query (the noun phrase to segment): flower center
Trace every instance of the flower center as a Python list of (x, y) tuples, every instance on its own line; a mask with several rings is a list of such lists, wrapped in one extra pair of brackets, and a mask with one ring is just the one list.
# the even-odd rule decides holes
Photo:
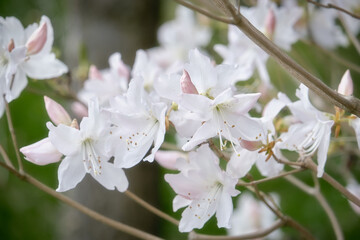
[(101, 165), (101, 157), (98, 155), (97, 155), (95, 150), (91, 139), (86, 139), (83, 143), (82, 153), (83, 155), (83, 161), (86, 171), (88, 172), (92, 170), (95, 176), (96, 175), (100, 175), (102, 166)]

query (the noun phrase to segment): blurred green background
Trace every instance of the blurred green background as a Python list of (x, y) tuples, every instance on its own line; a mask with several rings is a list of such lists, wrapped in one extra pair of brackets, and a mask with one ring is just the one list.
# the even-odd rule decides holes
[[(93, 42), (77, 42), (66, 37), (73, 34), (69, 17), (79, 12), (84, 14), (80, 8), (85, 8), (86, 1), (36, 0), (0, 0), (0, 16), (15, 16), (26, 26), (39, 20), (42, 15), (46, 15), (51, 19), (55, 34), (54, 48), (61, 59), (67, 59), (73, 64), (69, 68), (74, 69), (80, 64), (96, 63), (101, 68), (107, 67), (107, 58), (112, 52), (121, 51), (127, 64), (131, 65), (137, 48), (148, 48), (156, 45), (156, 28), (163, 22), (172, 18), (175, 5), (169, 1), (153, 1), (153, 10), (149, 16), (152, 20), (152, 26), (145, 29), (153, 34), (137, 32), (135, 26), (144, 24), (144, 16), (132, 15), (128, 13), (125, 0), (120, 6), (112, 6), (116, 1), (103, 1), (105, 11), (98, 15), (94, 13), (103, 9), (92, 9), (92, 14), (82, 21), (101, 21), (93, 16), (103, 16), (102, 21), (115, 21), (120, 14), (123, 22), (127, 17), (133, 19), (122, 26), (125, 30), (116, 27), (112, 29), (131, 36), (128, 40), (118, 39), (116, 34), (105, 38), (100, 34), (96, 44), (105, 45), (102, 40), (106, 41), (110, 38), (114, 38), (115, 44), (103, 49), (103, 54), (95, 55)], [(70, 239), (64, 232), (76, 231), (65, 228), (74, 221), (74, 226), (90, 224), (88, 222), (76, 222), (79, 218), (65, 218), (63, 211), (75, 211), (30, 185), (9, 174), (6, 170), (0, 168), (0, 239)], [(284, 180), (280, 179), (259, 186), (265, 192), (275, 192), (280, 194), (282, 211), (297, 220), (307, 228), (319, 239), (335, 239), (334, 235), (325, 213), (315, 200)], [(49, 91), (49, 86), (46, 82), (30, 80), (28, 89), (17, 99), (10, 104), (15, 129), (20, 147), (33, 143), (47, 136), (45, 124), (48, 120), (41, 95), (33, 93), (32, 89), (39, 89), (43, 92)], [(310, 71), (335, 89), (346, 68), (322, 50), (310, 44), (299, 42), (294, 47), (290, 55)], [(356, 142), (352, 141), (346, 146), (342, 144), (331, 148), (326, 168), (327, 172), (344, 184), (350, 173), (360, 181), (360, 168), (358, 151)], [(326, 183), (320, 180), (322, 190), (339, 220), (346, 239), (360, 239), (360, 219), (350, 207), (346, 199)], [(142, 192), (145, 199), (151, 198), (152, 203), (180, 220), (182, 210), (173, 214), (171, 209), (174, 193), (163, 179), (163, 174), (168, 171), (159, 168), (145, 166), (146, 171), (154, 172), (151, 192)], [(290, 78), (271, 58), (268, 67), (273, 82), (279, 90), (286, 93), (293, 99), (298, 83)], [(27, 172), (55, 190), (57, 184), (57, 163), (46, 166), (36, 166), (24, 161), (24, 166)], [(177, 233), (176, 227), (155, 217), (151, 232), (167, 239), (186, 239), (188, 235)], [(11, 158), (15, 159), (5, 117), (0, 118), (0, 142), (7, 150)], [(335, 54), (359, 66), (360, 58), (353, 47), (337, 49)], [(211, 53), (213, 44), (226, 41), (226, 28), (216, 23), (211, 23), (216, 29), (211, 45), (207, 48)], [(214, 217), (200, 232), (218, 234), (226, 234), (225, 230), (216, 228), (216, 221)], [(299, 234), (290, 228), (283, 228), (285, 239), (300, 239)], [(357, 84), (360, 77), (359, 72), (351, 71), (355, 86), (355, 95), (360, 97), (360, 90)], [(136, 227), (140, 216), (147, 214), (147, 210), (138, 207), (135, 219), (131, 224)], [(72, 48), (67, 44), (82, 45), (81, 50), (66, 56), (67, 48)], [(304, 182), (312, 184), (312, 177), (308, 172), (297, 174)], [(100, 228), (103, 234), (113, 230), (91, 220), (90, 225)], [(73, 239), (96, 239), (97, 235), (91, 236), (82, 233), (74, 236)], [(66, 195), (75, 196), (88, 183), (84, 183)], [(70, 101), (63, 101), (53, 93), (49, 94), (69, 108)], [(132, 239), (113, 234), (104, 239)], [(323, 110), (334, 111), (328, 105), (320, 104)], [(254, 168), (251, 173), (260, 179), (259, 173)], [(138, 38), (135, 45), (127, 45)], [(99, 27), (92, 23), (89, 27)], [(135, 178), (141, 178), (141, 176), (134, 174)], [(89, 195), (83, 198), (93, 198)], [(144, 177), (140, 181), (147, 181)], [(137, 1), (140, 5), (145, 3)], [(138, 16), (140, 20), (134, 20)]]

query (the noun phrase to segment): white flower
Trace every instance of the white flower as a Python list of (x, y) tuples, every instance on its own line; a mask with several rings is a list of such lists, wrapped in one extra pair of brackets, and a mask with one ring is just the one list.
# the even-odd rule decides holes
[(185, 68), (188, 73), (190, 78), (198, 93), (199, 94), (183, 94), (178, 105), (195, 114), (196, 120), (201, 120), (202, 123), (193, 135), (190, 141), (183, 146), (183, 150), (189, 150), (207, 139), (218, 135), (220, 139), (221, 149), (225, 145), (223, 137), (229, 140), (234, 146), (240, 137), (249, 140), (254, 140), (260, 133), (261, 128), (258, 122), (247, 116), (248, 111), (253, 107), (260, 95), (259, 93), (249, 94), (237, 94), (236, 96), (230, 86), (236, 72), (232, 66), (228, 65), (220, 65), (215, 67), (211, 64), (210, 59), (203, 55), (198, 50), (194, 50), (189, 53), (190, 63), (185, 65)]
[[(143, 159), (152, 162), (154, 159), (154, 155), (164, 141), (165, 129), (165, 120), (166, 104), (159, 102), (154, 102), (152, 98), (145, 92), (143, 85), (143, 80), (140, 76), (131, 80), (128, 91), (125, 95), (114, 98), (110, 103), (110, 107), (108, 110), (111, 114), (111, 119), (113, 126), (111, 132), (110, 151), (112, 151), (115, 158), (114, 164), (117, 166), (127, 168), (134, 166)], [(149, 155), (145, 156), (151, 147), (152, 151)]]
[[(228, 233), (232, 236), (236, 236), (253, 233), (263, 230), (269, 227), (275, 222), (276, 216), (265, 204), (255, 199), (248, 193), (245, 193), (240, 196), (237, 204), (237, 208), (235, 208), (231, 221), (232, 228), (228, 229)], [(267, 239), (281, 239), (281, 231), (278, 230), (266, 236)]]
[(112, 157), (105, 151), (107, 132), (107, 125), (102, 115), (100, 114), (97, 100), (93, 100), (89, 102), (89, 117), (84, 117), (80, 124), (80, 129), (75, 128), (61, 124), (56, 127), (49, 122), (47, 124), (49, 130), (49, 138), (54, 147), (65, 156), (60, 165), (58, 171), (59, 185), (56, 191), (66, 191), (72, 189), (82, 180), (87, 172), (96, 180), (106, 188), (112, 190), (116, 188), (120, 191), (125, 191), (128, 186), (128, 182), (123, 170), (120, 168), (115, 168), (113, 164), (107, 161)]
[(67, 67), (61, 62), (55, 58), (55, 54), (51, 53), (51, 50), (53, 42), (53, 29), (50, 21), (46, 16), (42, 16), (41, 20), (39, 25), (35, 23), (27, 27), (25, 30), (19, 20), (13, 17), (4, 18), (0, 18), (0, 77), (1, 81), (5, 81), (2, 79), (5, 75), (6, 87), (6, 100), (9, 102), (18, 97), (27, 84), (26, 76), (36, 79), (45, 79), (57, 77), (68, 71)]
[(122, 62), (120, 53), (113, 53), (109, 58), (109, 62), (110, 68), (99, 71), (95, 66), (91, 66), (89, 72), (89, 79), (84, 82), (84, 88), (78, 93), (79, 99), (86, 103), (92, 98), (97, 97), (101, 105), (107, 104), (110, 99), (120, 94), (125, 93), (128, 87), (129, 78), (130, 72), (129, 68)]
[(160, 47), (153, 48), (149, 50), (150, 56), (163, 68), (167, 68), (177, 62), (182, 62), (187, 59), (188, 50), (195, 48), (205, 46), (209, 43), (211, 36), (211, 31), (208, 27), (199, 25), (196, 21), (193, 11), (179, 5), (176, 10), (176, 18), (173, 20), (165, 23), (158, 29), (158, 40), (160, 44)]
[(188, 232), (195, 228), (202, 228), (205, 223), (216, 213), (219, 228), (220, 227), (230, 227), (229, 222), (233, 210), (233, 206), (231, 197), (238, 195), (239, 191), (235, 189), (237, 179), (231, 177), (219, 167), (219, 160), (207, 145), (203, 145), (194, 152), (189, 153), (189, 160), (181, 159), (178, 160), (178, 169), (182, 172), (178, 174), (166, 174), (165, 179), (177, 194), (173, 202), (173, 207), (175, 211), (182, 207), (189, 206), (184, 210), (179, 226), (180, 232)]
[(308, 89), (305, 85), (301, 84), (299, 88), (296, 92), (297, 97), (301, 100), (288, 104), (288, 105), (293, 115), (299, 122), (291, 125), (288, 131), (280, 136), (283, 141), (279, 143), (279, 147), (293, 151), (297, 151), (302, 157), (312, 156), (317, 149), (318, 172), (317, 176), (320, 177), (323, 175), (325, 165), (327, 157), (327, 153), (330, 141), (331, 129), (334, 123), (326, 114), (316, 109), (311, 103), (308, 96)]

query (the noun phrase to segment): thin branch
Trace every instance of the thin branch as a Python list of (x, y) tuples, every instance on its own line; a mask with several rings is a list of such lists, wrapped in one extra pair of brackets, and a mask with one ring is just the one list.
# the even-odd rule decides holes
[(160, 217), (172, 223), (177, 226), (179, 225), (179, 221), (167, 214), (154, 207), (133, 193), (128, 190), (126, 192), (125, 190), (125, 195), (126, 195), (140, 205), (151, 212)]
[(208, 142), (209, 146), (217, 156), (218, 158), (222, 158), (228, 162), (230, 159), (230, 157), (220, 150), (214, 143), (212, 139), (208, 140)]
[(273, 154), (272, 157), (279, 163), (291, 166), (295, 166), (302, 167), (304, 166), (304, 163), (300, 162), (292, 162), (287, 160), (279, 159), (278, 156), (277, 158), (275, 154)]
[(0, 145), (0, 153), (4, 160), (7, 165), (12, 168), (15, 169), (13, 165), (6, 152), (1, 144)]
[(354, 34), (351, 31), (349, 27), (342, 14), (339, 13), (338, 15), (339, 19), (343, 26), (346, 33), (350, 39), (350, 40), (353, 44), (359, 55), (360, 53), (360, 44), (358, 40)]
[(239, 181), (237, 185), (240, 186), (250, 186), (255, 185), (266, 182), (276, 179), (281, 178), (285, 176), (294, 174), (300, 172), (304, 171), (306, 169), (302, 168), (298, 168), (287, 172), (283, 172), (276, 176), (272, 177), (270, 177), (262, 179), (249, 182), (247, 182)]
[(8, 126), (12, 140), (14, 149), (18, 163), (20, 173), (24, 173), (23, 166), (21, 159), (17, 142), (12, 120), (10, 112), (9, 105), (5, 97), (5, 95), (3, 95), (4, 100), (5, 104), (6, 117), (7, 117)]
[(22, 180), (27, 182), (33, 185), (39, 189), (52, 196), (74, 208), (78, 210), (86, 215), (115, 229), (144, 240), (150, 239), (153, 240), (161, 240), (163, 239), (158, 237), (135, 228), (109, 218), (98, 213), (86, 207), (79, 203), (60, 193), (59, 193), (45, 185), (36, 179), (24, 173), (21, 173), (1, 162), (0, 161), (0, 166), (1, 166), (7, 169), (16, 176)]
[(248, 21), (242, 14), (238, 14), (235, 8), (229, 0), (221, 0), (226, 5), (232, 16), (237, 27), (256, 44), (271, 56), (291, 75), (300, 81), (325, 100), (360, 117), (360, 101), (357, 97), (349, 96), (345, 97), (337, 92), (337, 91), (330, 88), (319, 79), (314, 76), (293, 60)]
[[(252, 188), (253, 190), (256, 194), (259, 199), (276, 215), (285, 222), (285, 225), (287, 225), (295, 229), (300, 233), (302, 234), (305, 239), (315, 239), (309, 231), (304, 227), (296, 221), (290, 217), (282, 213), (278, 208), (276, 209), (268, 203), (266, 199), (264, 197), (269, 198), (266, 194), (260, 191), (259, 190), (256, 185), (252, 187), (248, 187), (249, 189)], [(274, 205), (275, 206), (276, 206), (272, 200), (273, 199), (270, 199)]]
[(357, 65), (353, 63), (348, 60), (343, 58), (340, 56), (339, 56), (333, 52), (326, 49), (316, 44), (307, 42), (303, 40), (305, 42), (308, 44), (311, 44), (312, 46), (316, 46), (320, 51), (329, 56), (335, 61), (346, 67), (359, 73), (360, 73), (360, 66)]
[(205, 10), (190, 3), (185, 0), (174, 0), (178, 3), (188, 8), (198, 12), (208, 17), (218, 21), (221, 22), (228, 24), (232, 24), (234, 23), (232, 19), (231, 18), (227, 18), (215, 15)]
[[(322, 177), (322, 178), (335, 188), (337, 190), (345, 196), (348, 200), (352, 202), (356, 205), (360, 207), (360, 199), (353, 194), (349, 191), (337, 181), (329, 175), (326, 173), (324, 173)], [(309, 158), (307, 158), (304, 163), (306, 167), (317, 173), (317, 165)]]
[(303, 191), (308, 194), (315, 197), (324, 210), (327, 215), (329, 219), (337, 239), (339, 240), (343, 240), (344, 239), (340, 225), (333, 211), (328, 203), (320, 191), (320, 186), (317, 178), (314, 173), (314, 179), (315, 187), (310, 187), (302, 182), (296, 178), (292, 176), (288, 176), (284, 178)]
[(279, 219), (278, 220), (274, 222), (274, 224), (269, 227), (262, 230), (257, 231), (253, 233), (245, 234), (237, 236), (218, 236), (199, 234), (194, 233), (196, 232), (191, 232), (189, 236), (189, 240), (237, 240), (254, 239), (261, 238), (266, 236), (271, 233), (277, 229), (281, 228), (285, 223), (285, 222)]
[(319, 2), (318, 2), (311, 0), (307, 0), (307, 2), (311, 3), (319, 7), (321, 7), (331, 9), (335, 9), (349, 15), (350, 16), (357, 19), (360, 19), (360, 16), (349, 11), (336, 5), (330, 3), (328, 4), (322, 4)]

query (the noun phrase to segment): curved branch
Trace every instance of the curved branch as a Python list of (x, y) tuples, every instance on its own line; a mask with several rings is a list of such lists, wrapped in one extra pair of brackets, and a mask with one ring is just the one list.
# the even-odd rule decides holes
[(13, 174), (22, 180), (27, 182), (33, 185), (39, 189), (63, 202), (76, 209), (88, 216), (113, 228), (123, 232), (141, 239), (148, 240), (161, 240), (163, 239), (158, 237), (135, 228), (114, 220), (103, 215), (86, 207), (79, 203), (60, 193), (59, 193), (45, 185), (36, 179), (27, 174), (24, 174), (17, 171), (4, 163), (0, 162), (0, 166), (1, 166), (9, 170)]
[(229, 0), (218, 0), (223, 2), (232, 16), (237, 27), (256, 44), (271, 56), (291, 75), (297, 79), (321, 97), (337, 106), (350, 112), (359, 117), (360, 117), (360, 100), (354, 96), (346, 97), (340, 94), (336, 91), (330, 88), (319, 79), (314, 76), (293, 60), (256, 28), (241, 14), (240, 15)]
[(237, 236), (217, 236), (209, 235), (199, 234), (193, 233), (195, 232), (190, 233), (189, 238), (191, 240), (237, 240), (254, 239), (261, 238), (266, 236), (271, 233), (277, 229), (282, 227), (285, 223), (285, 222), (279, 219), (280, 220), (275, 221), (274, 224), (269, 227), (262, 230), (257, 231), (253, 233), (245, 234)]

